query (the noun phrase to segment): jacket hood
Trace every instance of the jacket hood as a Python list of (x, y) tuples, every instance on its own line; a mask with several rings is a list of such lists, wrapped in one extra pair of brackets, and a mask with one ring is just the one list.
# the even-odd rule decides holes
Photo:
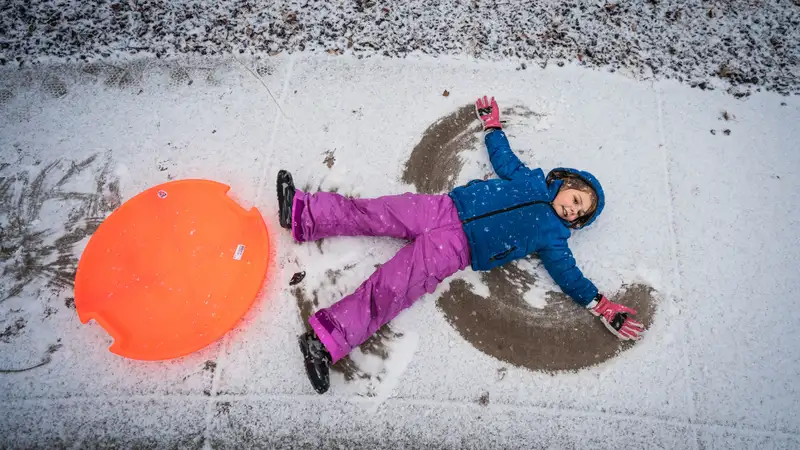
[(580, 178), (591, 186), (595, 192), (597, 199), (597, 205), (592, 215), (587, 217), (582, 217), (571, 223), (562, 219), (570, 228), (579, 229), (584, 228), (594, 222), (603, 210), (605, 201), (603, 188), (600, 183), (591, 173), (570, 168), (555, 168), (547, 174), (546, 181), (549, 186), (556, 182), (555, 187), (559, 188), (564, 179), (572, 177)]

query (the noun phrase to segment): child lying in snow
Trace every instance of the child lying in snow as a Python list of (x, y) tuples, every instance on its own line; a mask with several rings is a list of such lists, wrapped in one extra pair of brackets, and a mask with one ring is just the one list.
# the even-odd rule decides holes
[(562, 290), (600, 319), (612, 333), (621, 339), (640, 339), (643, 326), (630, 318), (634, 310), (608, 300), (580, 271), (567, 244), (571, 229), (580, 229), (592, 223), (604, 208), (604, 195), (601, 185), (590, 173), (566, 168), (553, 169), (545, 178), (543, 170), (527, 168), (512, 151), (501, 127), (497, 103), (484, 97), (476, 102), (476, 111), (484, 126), (485, 140), (491, 162), (500, 179), (474, 180), (445, 195), (406, 194), (369, 199), (350, 199), (334, 193), (322, 192), (310, 194), (295, 189), (291, 175), (282, 169), (277, 178), (280, 225), (290, 231), (297, 242), (312, 241), (332, 236), (387, 236), (411, 241), (391, 259), (380, 267), (354, 292), (328, 308), (321, 309), (308, 319), (312, 330), (299, 338), (308, 376), (317, 393), (325, 393), (329, 387), (329, 366), (343, 357), (426, 293), (431, 293), (442, 280), (471, 264), (473, 270), (487, 270), (536, 253)]

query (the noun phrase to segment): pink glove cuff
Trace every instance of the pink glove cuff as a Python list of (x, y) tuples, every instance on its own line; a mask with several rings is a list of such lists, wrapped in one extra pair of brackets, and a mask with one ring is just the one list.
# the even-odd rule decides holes
[(644, 330), (643, 324), (631, 318), (630, 315), (635, 315), (636, 311), (623, 305), (615, 303), (609, 300), (604, 296), (600, 296), (600, 300), (593, 300), (587, 307), (592, 314), (600, 317), (601, 321), (611, 333), (623, 340), (637, 340), (641, 338)]

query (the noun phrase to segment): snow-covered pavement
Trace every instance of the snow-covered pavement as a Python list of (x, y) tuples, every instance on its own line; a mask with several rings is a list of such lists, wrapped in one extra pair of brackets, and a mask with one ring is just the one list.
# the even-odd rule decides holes
[(78, 0), (6, 0), (0, 7), (0, 66), (23, 67), (56, 60), (87, 62), (139, 56), (170, 59), (189, 56), (262, 55), (301, 51), (362, 56), (380, 55), (401, 58), (413, 54), (464, 56), (494, 60), (516, 58), (521, 67), (576, 64), (633, 74), (642, 79), (675, 79), (703, 89), (723, 88), (738, 96), (764, 90), (796, 95), (800, 78), (800, 0), (749, 1), (745, 0), (554, 1), (550, 0), (411, 0), (400, 2), (373, 0), (124, 0), (85, 2)]
[[(800, 448), (800, 348), (800, 276), (800, 203), (796, 194), (800, 188), (800, 98), (758, 92), (741, 101), (721, 91), (703, 91), (670, 81), (646, 82), (574, 66), (518, 69), (518, 63), (411, 57), (402, 60), (295, 54), (262, 59), (142, 61), (6, 70), (0, 77), (0, 371), (0, 447), (133, 448), (635, 448)], [(612, 297), (631, 297), (650, 326), (644, 341), (622, 348), (589, 318), (562, 298), (536, 259), (516, 264), (497, 280), (467, 270), (402, 314), (375, 340), (336, 369), (329, 394), (317, 396), (306, 380), (295, 341), (315, 300), (322, 307), (351, 291), (402, 244), (378, 238), (327, 239), (320, 244), (295, 245), (277, 223), (274, 177), (279, 167), (291, 170), (299, 187), (365, 197), (419, 190), (439, 192), (492, 171), (474, 122), (458, 113), (483, 93), (494, 95), (502, 106), (511, 145), (530, 166), (583, 168), (596, 174), (606, 189), (607, 207), (595, 226), (575, 234), (570, 243), (585, 274)], [(80, 324), (75, 310), (70, 276), (96, 222), (138, 192), (169, 179), (206, 178), (229, 184), (239, 202), (260, 209), (270, 230), (273, 256), (264, 290), (240, 324), (217, 343), (179, 360), (156, 362), (129, 361), (107, 351), (111, 339), (97, 323)], [(506, 352), (483, 343), (520, 327), (531, 338)], [(486, 307), (474, 312), (492, 332), (478, 334), (460, 314), (468, 303)], [(293, 273), (303, 270), (308, 275), (298, 286), (288, 286)], [(545, 371), (554, 360), (577, 370)], [(430, 136), (450, 132), (443, 143)]]

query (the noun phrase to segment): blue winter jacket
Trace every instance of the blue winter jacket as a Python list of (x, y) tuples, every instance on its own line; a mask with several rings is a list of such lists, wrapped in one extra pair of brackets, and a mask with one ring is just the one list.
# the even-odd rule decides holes
[(491, 162), (499, 179), (475, 180), (454, 189), (450, 194), (455, 203), (470, 245), (472, 269), (477, 270), (488, 270), (534, 253), (538, 254), (546, 269), (563, 291), (580, 304), (586, 306), (597, 296), (598, 291), (594, 284), (584, 276), (577, 266), (566, 240), (570, 237), (570, 223), (560, 218), (551, 205), (563, 182), (553, 175), (568, 173), (580, 176), (592, 186), (597, 194), (597, 206), (593, 215), (583, 226), (587, 226), (597, 218), (604, 206), (604, 195), (601, 185), (590, 173), (566, 168), (553, 169), (546, 179), (542, 169), (531, 169), (524, 165), (512, 151), (503, 130), (496, 130), (486, 134), (485, 141)]

